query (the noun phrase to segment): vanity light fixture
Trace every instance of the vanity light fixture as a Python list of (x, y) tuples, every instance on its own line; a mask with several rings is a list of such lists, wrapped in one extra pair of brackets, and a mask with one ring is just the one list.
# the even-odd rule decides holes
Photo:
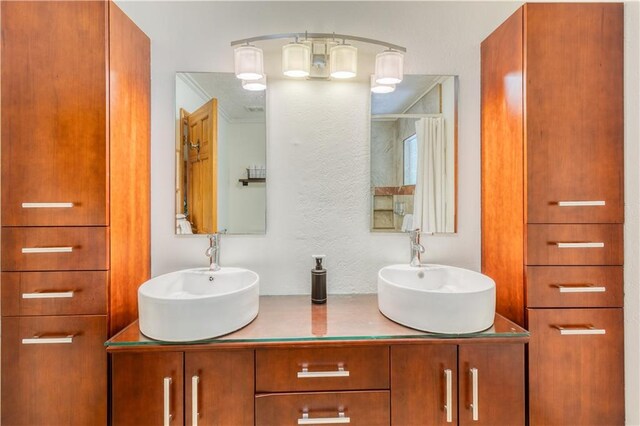
[(337, 45), (331, 48), (329, 56), (330, 58), (330, 75), (335, 78), (342, 79), (352, 78), (356, 76), (357, 72), (357, 48), (351, 45), (345, 44), (343, 40), (343, 44)]
[(401, 82), (403, 78), (403, 55), (401, 52), (390, 49), (376, 55), (375, 66), (375, 79), (378, 84), (397, 84)]
[(371, 92), (379, 94), (383, 94), (390, 93), (394, 91), (396, 86), (395, 84), (381, 84), (376, 82), (375, 75), (371, 75)]
[(237, 78), (248, 81), (259, 80), (265, 76), (263, 68), (263, 53), (261, 49), (246, 43), (245, 45), (235, 48), (234, 52), (235, 74)]
[[(358, 64), (358, 49), (347, 41), (385, 46), (386, 50), (376, 55), (374, 76), (376, 85), (372, 84), (372, 90), (376, 93), (389, 93), (395, 89), (394, 85), (401, 82), (403, 77), (403, 61), (406, 48), (386, 42), (362, 37), (331, 33), (303, 33), (272, 34), (248, 38), (231, 42), (231, 46), (235, 48), (235, 62), (236, 76), (244, 80), (257, 80), (264, 77), (262, 50), (250, 44), (259, 41), (282, 39), (294, 39), (282, 47), (282, 69), (285, 76), (297, 78), (320, 79), (344, 79), (356, 77)], [(243, 82), (243, 87), (249, 90), (265, 90), (263, 89), (250, 89), (256, 87)], [(343, 40), (339, 45), (337, 40)]]
[(262, 77), (261, 79), (255, 80), (242, 80), (242, 85), (243, 89), (251, 91), (261, 91), (266, 90), (267, 85), (266, 84), (266, 77)]
[(297, 40), (282, 47), (282, 64), (283, 74), (289, 77), (297, 77), (297, 78), (309, 76), (311, 64), (311, 47), (307, 44), (301, 43)]

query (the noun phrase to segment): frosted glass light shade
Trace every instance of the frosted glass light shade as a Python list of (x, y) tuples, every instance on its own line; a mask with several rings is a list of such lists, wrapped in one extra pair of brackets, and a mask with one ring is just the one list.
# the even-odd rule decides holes
[(380, 84), (397, 84), (401, 82), (403, 78), (403, 54), (400, 52), (388, 50), (376, 55), (375, 66), (375, 70), (376, 82)]
[(261, 91), (265, 90), (267, 86), (266, 83), (266, 77), (256, 80), (244, 80), (242, 81), (242, 85), (243, 89), (251, 91)]
[(356, 76), (357, 72), (357, 48), (351, 45), (341, 44), (331, 48), (330, 53), (330, 73), (331, 77), (341, 79), (352, 78)]
[(257, 80), (264, 77), (263, 62), (263, 54), (262, 50), (254, 46), (245, 45), (235, 48), (234, 52), (235, 72), (236, 77), (243, 80)]
[(309, 45), (295, 42), (283, 46), (282, 51), (282, 66), (284, 75), (290, 77), (306, 77), (310, 74), (311, 56), (311, 50)]
[(379, 94), (392, 93), (395, 89), (395, 84), (381, 84), (376, 82), (375, 79), (375, 75), (371, 75), (371, 92)]

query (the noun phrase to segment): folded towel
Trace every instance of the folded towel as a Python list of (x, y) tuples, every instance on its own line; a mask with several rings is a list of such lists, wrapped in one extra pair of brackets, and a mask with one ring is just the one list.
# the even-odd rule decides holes
[(186, 220), (186, 216), (183, 214), (177, 214), (176, 217), (177, 229), (177, 233), (180, 234), (192, 234), (192, 228), (190, 222)]
[(406, 214), (404, 215), (402, 224), (401, 229), (402, 232), (408, 232), (414, 229), (413, 224), (413, 215), (411, 214)]

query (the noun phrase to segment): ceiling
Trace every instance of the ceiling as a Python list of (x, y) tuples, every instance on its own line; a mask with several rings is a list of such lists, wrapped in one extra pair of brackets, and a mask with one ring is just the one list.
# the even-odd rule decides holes
[(433, 85), (437, 83), (442, 76), (440, 75), (405, 75), (403, 81), (396, 85), (396, 91), (386, 94), (378, 94), (372, 93), (371, 98), (371, 115), (388, 114), (402, 114), (429, 90)]

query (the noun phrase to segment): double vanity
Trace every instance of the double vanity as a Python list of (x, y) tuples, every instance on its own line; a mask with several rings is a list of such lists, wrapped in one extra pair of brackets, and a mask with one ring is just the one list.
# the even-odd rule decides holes
[[(106, 342), (108, 351), (112, 356), (112, 424), (168, 424), (279, 425), (348, 423), (358, 425), (465, 424), (525, 424), (524, 348), (529, 333), (499, 315), (494, 316), (495, 288), (492, 280), (478, 273), (448, 266), (428, 265), (417, 267), (395, 265), (382, 268), (378, 275), (379, 294), (330, 295), (326, 304), (313, 305), (308, 296), (258, 296), (258, 275), (242, 268), (200, 269), (179, 271), (152, 279), (139, 288), (140, 319)], [(420, 331), (415, 328), (435, 330), (439, 333)]]

